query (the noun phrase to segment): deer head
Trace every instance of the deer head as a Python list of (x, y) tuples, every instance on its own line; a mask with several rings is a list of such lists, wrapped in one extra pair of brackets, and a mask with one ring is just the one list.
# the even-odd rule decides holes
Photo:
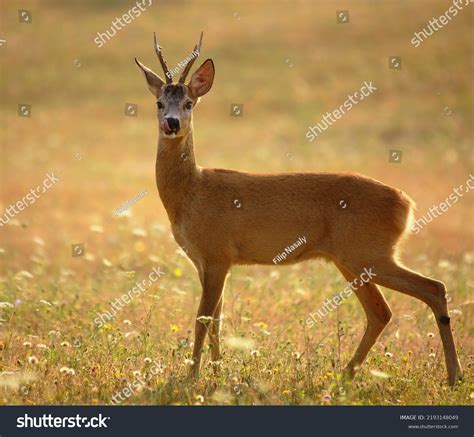
[(160, 135), (166, 138), (186, 137), (192, 129), (192, 112), (199, 99), (211, 89), (214, 80), (215, 70), (213, 61), (208, 59), (195, 71), (187, 85), (185, 83), (186, 78), (195, 60), (200, 54), (203, 33), (201, 32), (200, 40), (193, 50), (194, 57), (186, 64), (177, 83), (173, 84), (172, 75), (162, 54), (162, 48), (157, 44), (156, 34), (154, 34), (154, 44), (155, 50), (165, 75), (165, 80), (135, 58), (135, 61), (144, 74), (148, 87), (157, 100), (157, 111)]

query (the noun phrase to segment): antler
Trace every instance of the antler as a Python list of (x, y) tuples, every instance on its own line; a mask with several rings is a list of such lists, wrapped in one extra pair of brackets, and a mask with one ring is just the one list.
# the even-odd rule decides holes
[(194, 48), (193, 52), (197, 51), (197, 56), (193, 57), (193, 59), (188, 62), (179, 79), (179, 83), (184, 83), (189, 72), (194, 62), (198, 56), (199, 56), (202, 42), (203, 34), (203, 32), (201, 32), (199, 43)]
[(167, 65), (167, 64), (162, 55), (161, 47), (158, 45), (156, 37), (156, 33), (154, 31), (154, 43), (155, 51), (157, 55), (166, 77), (165, 79), (167, 84), (172, 83), (172, 76)]

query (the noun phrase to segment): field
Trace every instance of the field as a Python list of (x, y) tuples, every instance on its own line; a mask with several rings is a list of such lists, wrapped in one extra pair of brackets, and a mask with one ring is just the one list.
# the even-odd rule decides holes
[[(99, 49), (93, 38), (110, 28), (112, 21), (135, 5), (132, 1), (10, 1), (1, 4), (1, 86), (2, 145), (0, 214), (53, 174), (59, 180), (0, 228), (0, 404), (269, 405), (408, 405), (471, 404), (474, 398), (473, 299), (474, 276), (473, 193), (465, 192), (454, 205), (407, 240), (402, 258), (409, 267), (447, 284), (453, 330), (465, 376), (454, 388), (448, 387), (441, 340), (431, 311), (420, 302), (392, 290), (383, 289), (394, 316), (351, 384), (340, 376), (363, 334), (366, 316), (354, 295), (311, 329), (304, 320), (347, 285), (333, 265), (315, 261), (284, 267), (233, 267), (225, 288), (222, 362), (211, 363), (207, 344), (200, 380), (188, 380), (195, 316), (201, 292), (197, 273), (175, 243), (154, 182), (157, 129), (155, 102), (134, 62), (134, 57), (159, 72), (152, 35), (155, 30), (171, 67), (189, 55), (202, 29), (204, 33), (202, 59), (212, 57), (217, 68), (214, 87), (194, 112), (195, 157), (201, 166), (253, 171), (357, 171), (398, 187), (417, 201), (417, 218), (444, 200), (473, 174), (472, 6), (467, 6), (417, 48), (410, 42), (414, 35), (452, 4), (440, 1), (260, 1), (233, 2), (180, 0), (155, 2)], [(327, 112), (337, 108), (366, 81), (378, 89), (310, 143), (305, 134)], [(111, 309), (111, 303), (150, 275), (154, 267), (164, 274), (99, 328), (93, 319)], [(146, 194), (119, 217), (113, 211), (146, 189)], [(123, 401), (112, 397), (132, 383), (135, 388)], [(336, 23), (337, 10), (349, 10), (349, 23)], [(30, 11), (30, 23), (20, 22), (18, 8)], [(401, 68), (388, 68), (391, 56), (401, 58)], [(389, 162), (391, 150), (401, 151), (401, 162)], [(243, 116), (231, 116), (234, 104), (243, 104)], [(137, 116), (126, 115), (128, 105), (136, 105)]]

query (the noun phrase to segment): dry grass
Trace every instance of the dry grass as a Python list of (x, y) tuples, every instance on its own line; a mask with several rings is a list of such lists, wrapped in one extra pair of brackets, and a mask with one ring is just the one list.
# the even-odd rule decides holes
[[(416, 50), (410, 43), (411, 35), (446, 10), (445, 2), (377, 2), (251, 1), (231, 7), (222, 2), (165, 1), (146, 12), (100, 49), (92, 42), (97, 32), (106, 30), (114, 18), (129, 9), (133, 2), (67, 2), (21, 1), (2, 5), (2, 23), (7, 44), (0, 49), (5, 59), (1, 114), (7, 127), (2, 134), (1, 211), (37, 185), (52, 171), (61, 181), (0, 230), (0, 301), (13, 304), (0, 309), (0, 404), (103, 404), (137, 372), (150, 373), (144, 358), (161, 360), (162, 370), (126, 402), (136, 404), (464, 404), (473, 401), (472, 297), (474, 252), (472, 226), (473, 199), (470, 193), (408, 243), (404, 258), (409, 266), (445, 282), (450, 292), (453, 326), (466, 379), (454, 389), (448, 388), (441, 344), (432, 315), (421, 303), (386, 289), (394, 317), (351, 386), (342, 383), (340, 373), (362, 335), (365, 319), (356, 298), (350, 298), (322, 324), (309, 330), (301, 321), (345, 285), (333, 266), (312, 262), (290, 267), (235, 267), (225, 288), (224, 359), (217, 375), (206, 361), (201, 378), (196, 384), (186, 380), (187, 362), (191, 354), (193, 321), (200, 293), (198, 277), (192, 267), (176, 250), (165, 213), (153, 186), (156, 131), (154, 104), (133, 61), (134, 55), (154, 68), (158, 65), (152, 47), (152, 30), (157, 30), (170, 64), (175, 66), (191, 49), (201, 29), (205, 31), (203, 57), (213, 57), (218, 70), (214, 87), (195, 112), (196, 158), (201, 165), (256, 171), (359, 171), (404, 189), (417, 201), (420, 216), (466, 180), (472, 168), (472, 79), (467, 60), (472, 54), (472, 9), (464, 11)], [(310, 144), (305, 139), (306, 130), (367, 80), (372, 80), (379, 90)], [(154, 266), (160, 266), (167, 274), (120, 312), (114, 321), (99, 330), (92, 320), (136, 281), (146, 277)], [(145, 188), (149, 194), (132, 207), (130, 217), (114, 218), (113, 210)], [(31, 25), (17, 23), (17, 8), (32, 9), (34, 20)], [(335, 24), (335, 10), (348, 8), (352, 17), (350, 25)], [(388, 149), (403, 149), (403, 162), (399, 165), (388, 163)], [(125, 101), (139, 104), (138, 118), (123, 116)], [(244, 118), (229, 117), (230, 103), (244, 103)], [(402, 56), (402, 71), (387, 69), (389, 55)], [(32, 118), (17, 117), (18, 103), (32, 104)], [(71, 258), (71, 244), (83, 242), (87, 256)]]

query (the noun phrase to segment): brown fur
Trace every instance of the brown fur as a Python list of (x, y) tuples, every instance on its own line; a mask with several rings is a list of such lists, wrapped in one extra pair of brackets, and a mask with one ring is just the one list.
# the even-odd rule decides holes
[[(275, 256), (300, 236), (305, 235), (308, 242), (289, 255), (284, 264), (324, 255), (344, 260), (351, 258), (354, 246), (358, 248), (357, 259), (367, 253), (370, 260), (376, 250), (380, 256), (390, 256), (397, 241), (405, 231), (412, 206), (410, 199), (395, 189), (363, 176), (355, 174), (307, 173), (272, 174), (253, 174), (221, 169), (201, 169), (183, 165), (178, 154), (176, 166), (170, 156), (157, 163), (157, 178), (160, 194), (170, 187), (172, 196), (162, 195), (178, 243), (187, 248), (191, 257), (196, 251), (195, 258), (215, 259), (228, 264), (272, 264)], [(186, 191), (182, 204), (177, 204), (178, 190)], [(168, 186), (167, 180), (171, 180), (173, 174), (181, 180)], [(196, 242), (206, 241), (205, 247), (196, 247)], [(378, 242), (377, 247), (373, 245), (374, 240)], [(340, 202), (347, 204), (344, 209)]]

